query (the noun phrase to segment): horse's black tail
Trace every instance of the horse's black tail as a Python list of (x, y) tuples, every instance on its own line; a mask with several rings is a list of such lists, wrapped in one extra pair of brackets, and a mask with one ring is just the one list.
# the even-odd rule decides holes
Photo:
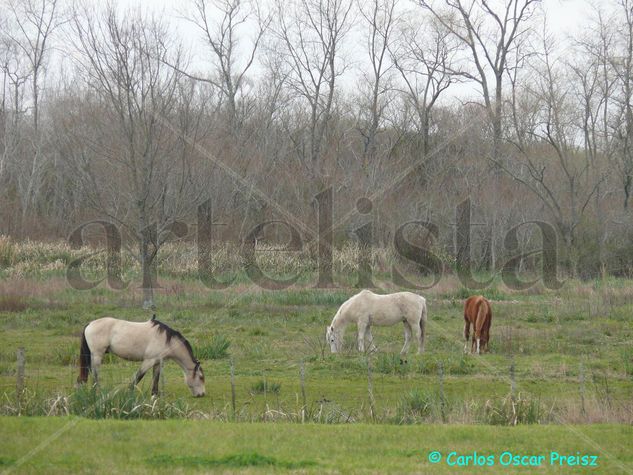
[(80, 352), (80, 373), (77, 380), (78, 383), (83, 383), (87, 382), (91, 366), (91, 354), (90, 349), (87, 342), (85, 334), (85, 327), (82, 333)]

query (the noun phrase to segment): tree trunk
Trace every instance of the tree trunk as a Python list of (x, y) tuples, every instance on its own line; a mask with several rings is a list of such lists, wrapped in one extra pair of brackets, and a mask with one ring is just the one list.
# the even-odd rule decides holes
[[(156, 253), (155, 245), (152, 245), (152, 231), (151, 227), (147, 227), (141, 231), (140, 250), (141, 269), (142, 275), (143, 305), (143, 309), (152, 309), (155, 307), (154, 300), (154, 288), (156, 281), (155, 257)], [(150, 249), (150, 247), (154, 247), (154, 249)]]

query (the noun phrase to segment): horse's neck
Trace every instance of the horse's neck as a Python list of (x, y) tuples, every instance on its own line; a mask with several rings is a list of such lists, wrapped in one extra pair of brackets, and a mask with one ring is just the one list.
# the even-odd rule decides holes
[(173, 359), (176, 363), (180, 365), (183, 370), (191, 370), (194, 368), (195, 364), (184, 344), (179, 341), (173, 345), (171, 350), (169, 354), (168, 353), (168, 358)]
[(331, 325), (334, 329), (334, 331), (340, 331), (340, 332), (344, 331), (347, 326), (349, 323), (346, 318), (345, 318), (341, 312), (338, 312), (332, 322)]

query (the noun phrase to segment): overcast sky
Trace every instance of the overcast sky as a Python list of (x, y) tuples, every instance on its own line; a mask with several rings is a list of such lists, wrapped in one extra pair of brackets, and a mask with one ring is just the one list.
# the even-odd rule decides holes
[[(162, 13), (169, 18), (170, 22), (179, 33), (185, 45), (192, 55), (192, 61), (191, 68), (202, 72), (206, 69), (205, 62), (210, 56), (209, 50), (201, 43), (199, 35), (191, 25), (182, 19), (182, 13), (189, 4), (188, 0), (119, 0), (118, 4), (122, 7), (140, 8), (145, 11), (151, 11)], [(559, 41), (564, 42), (571, 35), (577, 34), (594, 14), (595, 10), (590, 0), (544, 0), (542, 5), (546, 12), (548, 26), (550, 31), (558, 36)], [(358, 64), (365, 62), (367, 57), (362, 32), (357, 31), (348, 35), (346, 45), (349, 59)], [(477, 94), (474, 85), (462, 85), (451, 85), (449, 97), (458, 97), (462, 98)], [(358, 68), (355, 72), (350, 72), (341, 78), (340, 85), (347, 90), (352, 90), (359, 79)], [(413, 12), (422, 10), (413, 1), (402, 0), (400, 6)], [(255, 76), (259, 73), (256, 66), (250, 70), (250, 74)], [(601, 0), (593, 0), (594, 4)]]
[[(547, 12), (547, 15), (553, 29), (556, 28), (562, 33), (572, 32), (580, 28), (584, 21), (593, 11), (591, 0), (543, 0), (543, 5)], [(149, 9), (157, 11), (163, 11), (169, 15), (177, 16), (179, 11), (187, 4), (186, 0), (120, 0), (121, 5), (139, 6), (145, 9)], [(402, 4), (406, 6), (415, 7), (414, 2), (404, 0)], [(593, 4), (600, 4), (600, 0), (593, 0)]]

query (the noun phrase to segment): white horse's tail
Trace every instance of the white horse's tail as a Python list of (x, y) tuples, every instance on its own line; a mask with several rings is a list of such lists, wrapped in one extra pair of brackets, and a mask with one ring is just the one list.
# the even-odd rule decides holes
[(422, 307), (421, 313), (421, 317), (419, 322), (420, 330), (420, 351), (423, 351), (425, 338), (425, 329), (428, 315), (427, 310), (426, 301), (424, 301)]

